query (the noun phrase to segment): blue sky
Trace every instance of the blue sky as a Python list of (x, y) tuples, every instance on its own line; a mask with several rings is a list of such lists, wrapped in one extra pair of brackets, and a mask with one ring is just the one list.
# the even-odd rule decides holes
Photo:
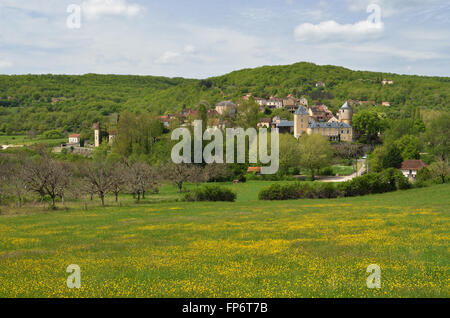
[[(329, 1), (271, 0), (167, 0), (163, 1), (117, 0), (0, 0), (0, 74), (7, 74), (79, 74), (90, 73), (177, 76), (200, 78), (224, 74), (234, 70), (265, 65), (289, 64), (301, 61), (342, 66), (357, 70), (366, 70), (407, 74), (450, 76), (450, 5), (449, 1), (427, 0), (351, 0)], [(72, 4), (80, 7), (80, 28), (68, 28), (67, 21), (75, 21), (66, 9)]]

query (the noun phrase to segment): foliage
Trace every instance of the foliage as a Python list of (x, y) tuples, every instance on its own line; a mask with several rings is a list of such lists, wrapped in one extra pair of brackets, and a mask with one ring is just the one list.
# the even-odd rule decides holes
[(236, 193), (231, 190), (230, 189), (214, 185), (207, 185), (195, 189), (185, 194), (184, 199), (186, 201), (223, 201), (234, 202), (236, 199)]
[(319, 169), (325, 167), (330, 164), (331, 160), (332, 153), (332, 149), (329, 142), (327, 138), (323, 136), (318, 134), (314, 134), (310, 135), (304, 134), (300, 139), (300, 166), (306, 170), (310, 171), (312, 180), (314, 180), (315, 176), (315, 172)]
[[(326, 103), (334, 112), (347, 100), (375, 101), (378, 106), (383, 101), (388, 101), (393, 105), (390, 109), (378, 108), (393, 118), (398, 118), (409, 108), (425, 107), (447, 112), (450, 101), (450, 82), (448, 78), (401, 75), (356, 71), (334, 66), (320, 66), (304, 62), (283, 66), (268, 66), (237, 71), (221, 76), (201, 80), (147, 76), (129, 76), (89, 74), (81, 76), (67, 75), (0, 75), (0, 133), (9, 134), (25, 134), (29, 131), (35, 131), (41, 134), (45, 131), (55, 129), (65, 132), (76, 132), (92, 137), (92, 123), (97, 122), (108, 129), (111, 124), (111, 117), (125, 110), (141, 113), (148, 112), (159, 115), (177, 112), (183, 107), (192, 107), (203, 100), (211, 104), (227, 99), (238, 101), (245, 94), (250, 92), (255, 96), (267, 98), (271, 96), (285, 97), (289, 94), (299, 97), (303, 96), (312, 101), (320, 101)], [(395, 81), (394, 85), (381, 85), (380, 80), (384, 75)], [(326, 88), (315, 88), (315, 82), (322, 81), (326, 83)], [(358, 106), (356, 111), (362, 110), (367, 106)]]

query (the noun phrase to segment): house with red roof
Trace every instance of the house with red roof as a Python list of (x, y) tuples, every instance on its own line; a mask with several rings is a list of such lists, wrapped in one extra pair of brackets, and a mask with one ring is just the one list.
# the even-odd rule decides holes
[(402, 164), (402, 165), (400, 169), (405, 177), (406, 177), (411, 181), (415, 181), (417, 176), (418, 171), (428, 166), (421, 160), (405, 160)]
[(69, 142), (67, 143), (72, 144), (80, 144), (81, 140), (81, 135), (79, 134), (73, 134), (69, 136)]

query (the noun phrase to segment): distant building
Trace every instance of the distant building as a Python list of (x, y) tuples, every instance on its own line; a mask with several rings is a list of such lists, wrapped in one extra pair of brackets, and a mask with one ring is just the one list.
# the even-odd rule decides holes
[(262, 118), (258, 124), (258, 127), (261, 128), (270, 128), (270, 127), (272, 120), (271, 118)]
[(394, 83), (394, 81), (385, 79), (382, 80), (382, 85), (393, 85)]
[(389, 107), (391, 106), (390, 102), (385, 102), (387, 101), (383, 102), (382, 101), (382, 106)]
[(230, 114), (232, 115), (236, 114), (237, 108), (236, 104), (230, 101), (223, 101), (217, 104), (216, 105), (215, 110), (216, 110), (218, 114), (222, 115), (226, 114)]
[(73, 134), (69, 136), (69, 140), (68, 143), (71, 144), (80, 144), (81, 142), (81, 135), (79, 134)]
[(324, 87), (327, 85), (323, 82), (319, 81), (320, 82), (317, 82), (315, 86), (318, 87)]
[(109, 136), (109, 143), (112, 144), (113, 144), (113, 143), (117, 136), (117, 132), (115, 131), (110, 131)]
[(326, 122), (316, 121), (311, 114), (315, 114), (304, 106), (300, 106), (294, 115), (294, 136), (298, 138), (305, 133), (309, 135), (317, 133), (327, 137), (333, 141), (342, 141), (351, 142), (353, 139), (353, 133), (352, 124), (353, 110), (346, 102), (339, 111), (339, 120), (333, 116)]
[(267, 104), (266, 104), (268, 107), (273, 109), (274, 108), (278, 109), (283, 108), (284, 104), (283, 103), (283, 99), (281, 98), (273, 97), (273, 96), (268, 99), (270, 100), (267, 100)]
[(418, 171), (419, 171), (427, 166), (421, 161), (423, 160), (407, 160), (402, 163), (402, 165), (400, 169), (405, 177), (409, 179), (411, 181), (415, 181), (417, 176)]
[(100, 123), (96, 123), (93, 125), (94, 133), (94, 147), (99, 147), (101, 142), (101, 136), (100, 127)]

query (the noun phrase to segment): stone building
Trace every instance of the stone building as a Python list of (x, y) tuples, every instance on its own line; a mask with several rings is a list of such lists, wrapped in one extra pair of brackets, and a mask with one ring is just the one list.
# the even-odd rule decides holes
[(294, 115), (294, 136), (298, 138), (305, 133), (309, 135), (317, 133), (327, 137), (333, 141), (344, 141), (349, 142), (353, 141), (353, 130), (352, 126), (353, 110), (346, 101), (339, 111), (338, 118), (334, 117), (334, 116), (325, 122), (316, 120), (311, 114), (315, 113), (310, 111), (310, 110), (303, 106), (299, 107)]

